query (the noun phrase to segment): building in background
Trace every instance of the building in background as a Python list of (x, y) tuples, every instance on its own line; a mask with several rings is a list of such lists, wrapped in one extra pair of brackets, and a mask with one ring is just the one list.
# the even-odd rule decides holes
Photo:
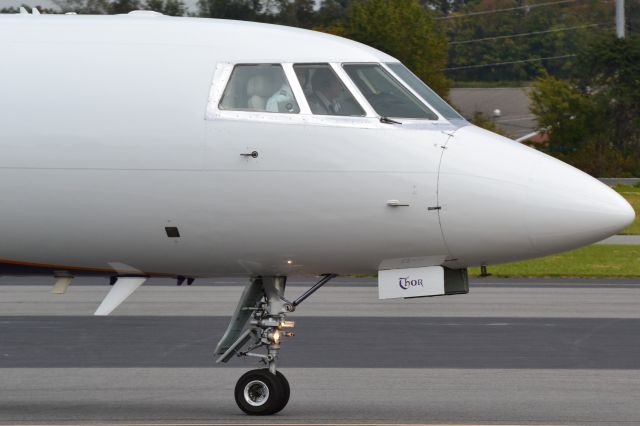
[(474, 115), (479, 112), (486, 118), (494, 122), (496, 126), (500, 128), (507, 137), (514, 139), (519, 139), (536, 132), (536, 119), (529, 109), (530, 101), (529, 97), (530, 87), (518, 87), (514, 88), (454, 88), (450, 90), (449, 97), (454, 106), (469, 120), (473, 119)]

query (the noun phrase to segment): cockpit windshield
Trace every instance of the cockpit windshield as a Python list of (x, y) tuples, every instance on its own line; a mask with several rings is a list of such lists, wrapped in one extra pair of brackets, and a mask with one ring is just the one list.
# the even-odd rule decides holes
[(376, 112), (383, 117), (438, 120), (438, 116), (426, 106), (379, 64), (344, 64), (343, 68)]
[(464, 118), (458, 113), (439, 96), (430, 88), (401, 63), (387, 63), (386, 65), (401, 79), (425, 100), (430, 105), (434, 108), (445, 118), (451, 120), (464, 120)]

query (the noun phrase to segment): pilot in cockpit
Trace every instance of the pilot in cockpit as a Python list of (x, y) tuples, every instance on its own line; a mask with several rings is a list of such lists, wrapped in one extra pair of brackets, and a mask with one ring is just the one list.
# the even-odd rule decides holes
[(321, 68), (316, 70), (312, 78), (312, 84), (313, 92), (309, 99), (310, 108), (314, 114), (325, 115), (341, 115), (342, 106), (339, 100), (342, 90), (340, 82), (332, 73), (328, 68)]

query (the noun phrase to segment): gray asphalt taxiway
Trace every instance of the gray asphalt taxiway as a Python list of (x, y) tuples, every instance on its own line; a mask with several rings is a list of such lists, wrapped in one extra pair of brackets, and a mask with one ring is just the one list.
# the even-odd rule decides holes
[[(319, 291), (290, 317), (296, 321), (296, 336), (283, 342), (281, 369), (292, 384), (292, 399), (283, 413), (266, 419), (243, 416), (233, 402), (233, 386), (243, 372), (257, 366), (254, 362), (236, 358), (227, 367), (214, 364), (213, 347), (222, 334), (242, 288), (242, 281), (232, 278), (203, 281), (191, 287), (178, 287), (160, 279), (146, 284), (109, 317), (90, 316), (110, 287), (102, 279), (78, 279), (64, 296), (50, 294), (51, 279), (4, 278), (0, 280), (0, 424), (139, 423), (363, 423), (480, 424), (555, 424), (640, 425), (640, 282), (628, 280), (475, 280), (469, 295), (396, 301), (378, 301), (374, 279), (339, 279)], [(292, 280), (287, 291), (293, 298), (312, 282)]]

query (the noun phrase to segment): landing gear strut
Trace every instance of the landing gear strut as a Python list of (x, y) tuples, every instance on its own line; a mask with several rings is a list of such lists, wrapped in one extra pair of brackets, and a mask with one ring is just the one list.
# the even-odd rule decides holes
[[(255, 277), (244, 291), (228, 328), (216, 349), (216, 353), (220, 355), (216, 362), (227, 362), (234, 356), (258, 358), (267, 368), (252, 370), (244, 374), (238, 381), (235, 388), (235, 399), (240, 409), (250, 415), (270, 415), (281, 411), (288, 402), (290, 394), (289, 384), (284, 375), (277, 370), (277, 361), (283, 337), (290, 337), (294, 335), (289, 330), (295, 326), (294, 322), (286, 319), (287, 314), (293, 312), (298, 305), (330, 280), (337, 275), (329, 273), (292, 303), (284, 298), (286, 277)], [(266, 348), (266, 353), (255, 352), (261, 348)]]

